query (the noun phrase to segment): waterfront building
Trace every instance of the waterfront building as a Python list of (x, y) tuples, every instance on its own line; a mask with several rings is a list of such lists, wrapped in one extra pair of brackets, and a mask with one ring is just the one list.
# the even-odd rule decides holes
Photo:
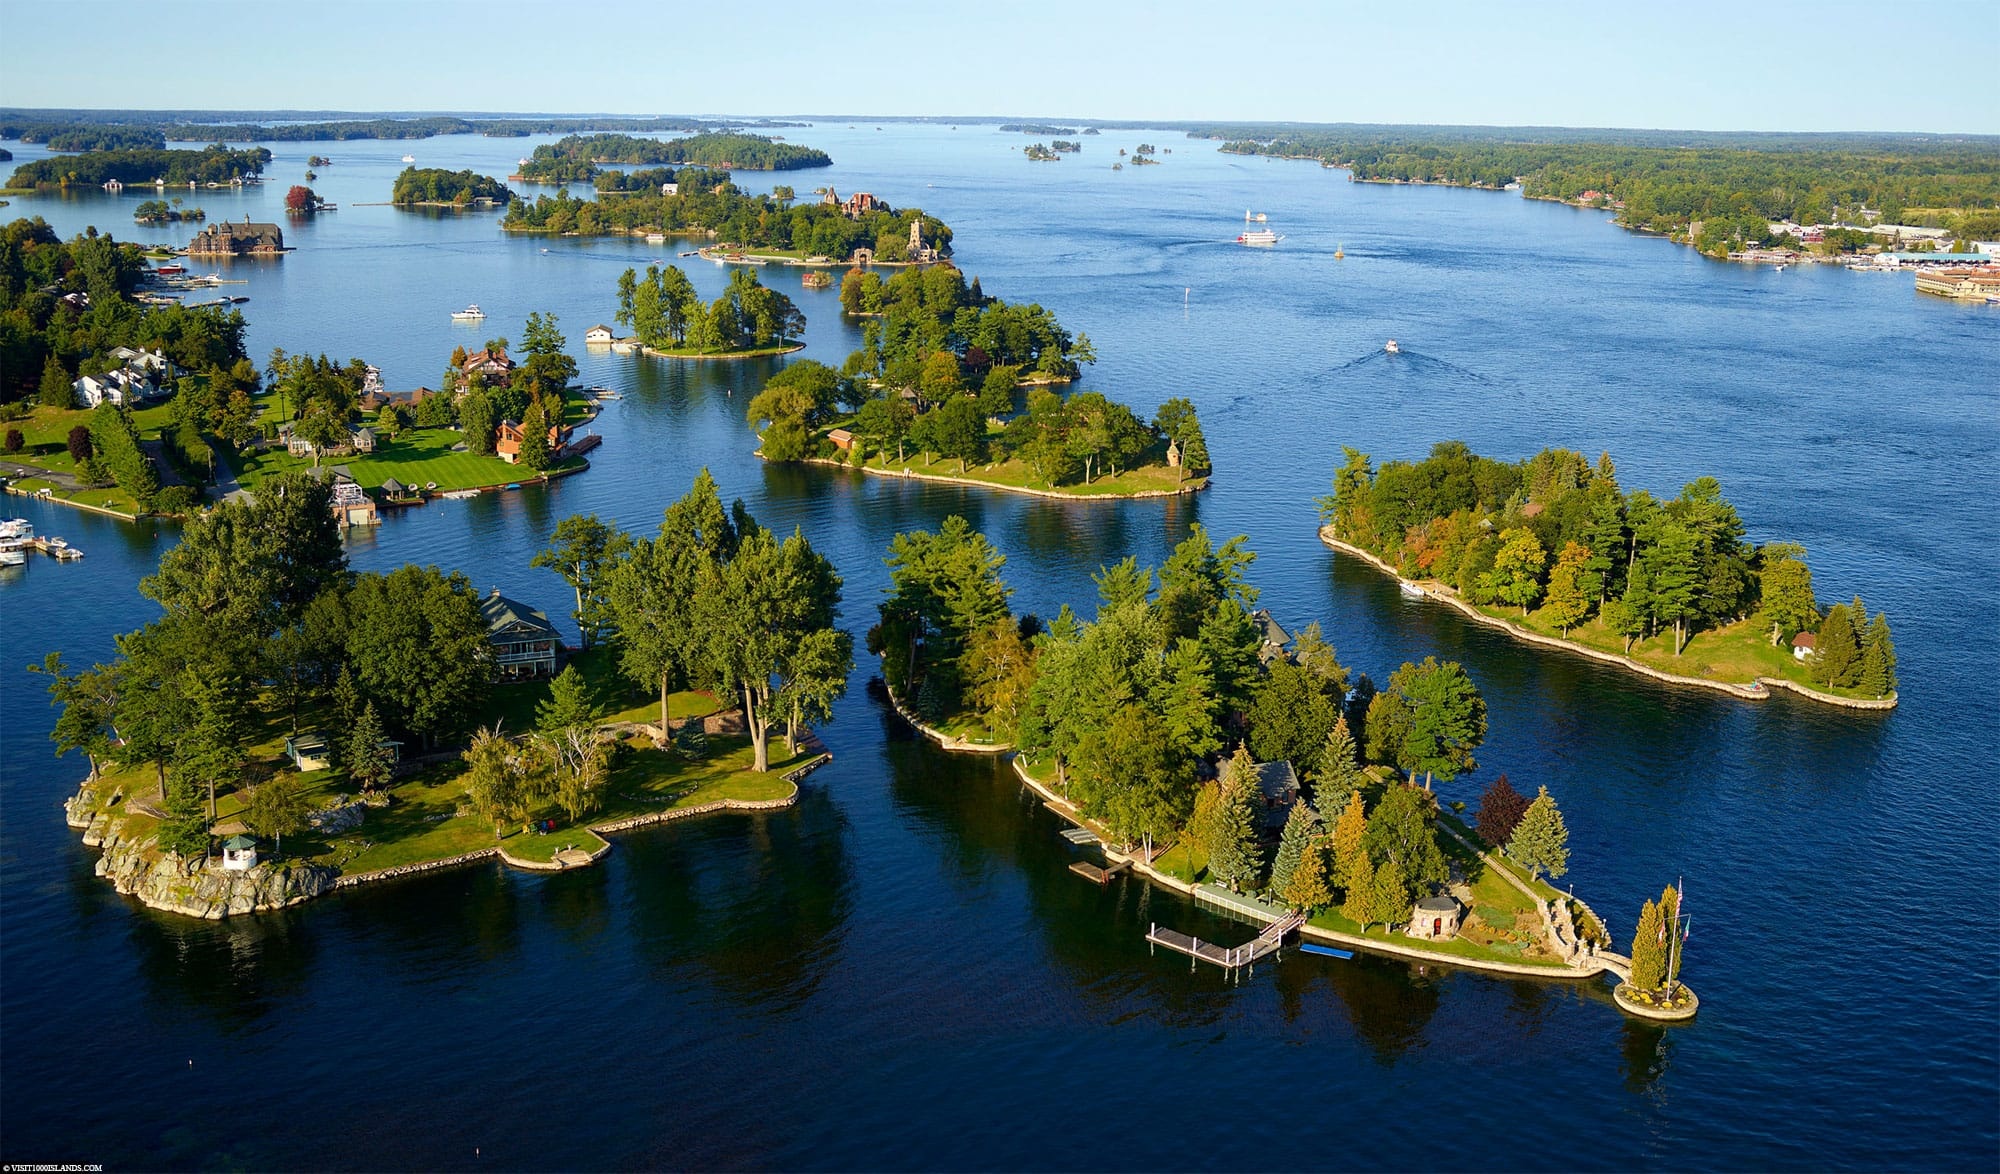
[(1418, 900), (1414, 905), (1406, 933), (1411, 937), (1426, 940), (1446, 940), (1458, 935), (1461, 916), (1461, 908), (1458, 901), (1447, 893)]
[(588, 345), (609, 345), (615, 338), (615, 334), (609, 326), (600, 323), (592, 326), (584, 333), (584, 342)]
[(1914, 284), (1918, 292), (1964, 300), (2000, 301), (2000, 265), (1962, 268), (1920, 268)]
[(188, 256), (276, 255), (284, 251), (282, 232), (278, 225), (271, 223), (252, 223), (247, 218), (241, 222), (216, 221), (204, 228), (189, 245)]
[(238, 834), (229, 838), (223, 845), (222, 868), (226, 871), (250, 871), (258, 865), (258, 852), (255, 840), (246, 835)]
[(482, 614), (488, 626), (488, 644), (497, 677), (502, 680), (555, 676), (559, 641), (558, 633), (542, 611), (507, 598), (495, 587), (481, 603)]
[(1800, 632), (1793, 637), (1791, 641), (1792, 654), (1797, 661), (1804, 661), (1809, 659), (1816, 654), (1816, 634), (1809, 632)]
[(1275, 834), (1281, 831), (1300, 792), (1300, 780), (1291, 762), (1282, 760), (1254, 764), (1261, 800), (1260, 823), (1265, 831)]
[[(525, 434), (520, 423), (512, 420), (503, 420), (496, 428), (495, 454), (509, 464), (518, 463)], [(572, 430), (566, 426), (552, 425), (548, 429), (546, 440), (551, 462), (558, 461), (566, 457)]]
[(516, 366), (504, 349), (483, 350), (467, 356), (459, 371), (468, 381), (472, 375), (480, 375), (489, 387), (510, 382)]

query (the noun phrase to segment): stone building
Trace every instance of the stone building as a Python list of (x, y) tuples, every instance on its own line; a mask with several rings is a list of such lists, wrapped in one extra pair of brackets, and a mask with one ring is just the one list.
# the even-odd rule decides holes
[(271, 223), (252, 223), (247, 218), (242, 222), (219, 221), (209, 224), (191, 242), (187, 252), (191, 256), (222, 256), (275, 255), (284, 251), (282, 232), (278, 225)]

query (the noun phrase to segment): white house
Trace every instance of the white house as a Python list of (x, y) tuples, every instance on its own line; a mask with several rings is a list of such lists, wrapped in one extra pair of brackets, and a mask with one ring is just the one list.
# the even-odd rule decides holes
[(660, 194), (664, 196), (677, 196), (679, 186), (677, 182), (667, 182), (661, 184), (660, 190)]
[(608, 345), (614, 341), (615, 335), (610, 327), (600, 323), (589, 328), (584, 335), (584, 340), (587, 345)]
[(1809, 632), (1800, 632), (1794, 636), (1791, 642), (1792, 652), (1796, 661), (1805, 661), (1816, 654), (1816, 634)]
[(72, 384), (76, 402), (83, 407), (94, 408), (105, 402), (122, 405), (126, 399), (126, 383), (122, 372), (114, 372), (103, 375), (81, 377)]
[(226, 871), (250, 871), (258, 866), (258, 853), (255, 839), (239, 834), (229, 838), (223, 845), (222, 868)]

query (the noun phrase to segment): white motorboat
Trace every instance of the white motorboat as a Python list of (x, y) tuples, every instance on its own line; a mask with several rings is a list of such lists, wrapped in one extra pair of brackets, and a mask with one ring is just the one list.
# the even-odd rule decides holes
[(482, 320), (487, 316), (476, 303), (472, 303), (464, 310), (453, 312), (450, 317), (455, 321), (477, 321)]
[(406, 153), (401, 158), (401, 162), (408, 164), (416, 162), (414, 156)]
[(1422, 587), (1412, 582), (1399, 580), (1399, 589), (1404, 596), (1411, 598), (1424, 598), (1427, 594)]
[(0, 522), (0, 540), (29, 539), (34, 538), (34, 528), (31, 522), (23, 518), (15, 518)]
[(1389, 354), (1401, 354), (1401, 349), (1396, 339), (1388, 339), (1384, 345), (1384, 351)]

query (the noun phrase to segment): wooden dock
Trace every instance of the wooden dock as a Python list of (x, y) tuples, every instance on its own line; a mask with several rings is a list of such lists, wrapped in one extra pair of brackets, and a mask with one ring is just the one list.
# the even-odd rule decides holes
[(1077, 861), (1070, 864), (1070, 871), (1100, 885), (1106, 884), (1113, 878), (1129, 869), (1129, 861), (1120, 861), (1103, 868), (1085, 861)]
[(1303, 913), (1292, 913), (1268, 925), (1253, 941), (1234, 947), (1226, 947), (1152, 924), (1147, 935), (1148, 942), (1188, 955), (1192, 961), (1205, 961), (1229, 971), (1252, 965), (1257, 960), (1278, 952), (1286, 936), (1304, 924), (1306, 918)]

